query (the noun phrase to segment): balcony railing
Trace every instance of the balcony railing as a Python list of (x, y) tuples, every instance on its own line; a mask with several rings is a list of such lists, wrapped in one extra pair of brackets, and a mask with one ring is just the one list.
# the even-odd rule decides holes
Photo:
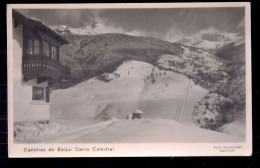
[(38, 77), (49, 77), (55, 79), (69, 79), (70, 75), (70, 68), (67, 67), (62, 65), (58, 62), (48, 57), (44, 56), (37, 56), (33, 55), (31, 56), (24, 56), (23, 59), (23, 73), (25, 76)]

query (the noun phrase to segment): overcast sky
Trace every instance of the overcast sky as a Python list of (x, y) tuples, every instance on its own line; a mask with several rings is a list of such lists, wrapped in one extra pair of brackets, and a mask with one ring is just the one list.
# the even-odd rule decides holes
[(214, 28), (221, 31), (236, 32), (244, 31), (244, 19), (245, 13), (244, 8), (175, 8), (171, 9), (42, 9), (18, 10), (28, 17), (39, 20), (50, 26), (53, 25), (66, 25), (70, 27), (82, 27), (90, 24), (94, 22), (99, 22), (111, 27), (121, 28), (127, 31), (139, 31), (153, 37), (163, 39), (167, 36), (171, 35), (177, 38), (184, 36), (191, 35), (203, 29)]

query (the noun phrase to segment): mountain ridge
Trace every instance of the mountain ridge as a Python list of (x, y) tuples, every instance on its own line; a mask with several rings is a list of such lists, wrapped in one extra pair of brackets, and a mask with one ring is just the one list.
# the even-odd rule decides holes
[(136, 30), (132, 31), (125, 31), (125, 30), (121, 28), (111, 27), (105, 25), (101, 23), (93, 23), (95, 24), (87, 25), (84, 27), (73, 28), (66, 25), (54, 25), (50, 26), (53, 30), (62, 35), (94, 35), (110, 33), (120, 33), (135, 36), (145, 36), (145, 34), (141, 32)]

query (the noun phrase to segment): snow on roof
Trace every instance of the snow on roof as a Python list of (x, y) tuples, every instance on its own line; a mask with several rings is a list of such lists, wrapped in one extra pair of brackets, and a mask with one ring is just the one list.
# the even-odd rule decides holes
[(143, 114), (143, 112), (141, 111), (142, 110), (136, 109), (134, 113), (139, 114)]

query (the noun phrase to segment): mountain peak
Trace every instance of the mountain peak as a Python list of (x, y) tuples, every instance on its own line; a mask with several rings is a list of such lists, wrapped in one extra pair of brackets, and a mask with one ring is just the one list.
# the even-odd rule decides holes
[(73, 28), (66, 25), (58, 25), (50, 26), (52, 29), (62, 35), (69, 35), (67, 34), (76, 35), (94, 35), (112, 33), (118, 33), (130, 35), (135, 36), (145, 36), (144, 33), (141, 32), (137, 30), (130, 31), (126, 31), (122, 28), (121, 28), (105, 25), (102, 23), (97, 22), (87, 25), (84, 27)]

